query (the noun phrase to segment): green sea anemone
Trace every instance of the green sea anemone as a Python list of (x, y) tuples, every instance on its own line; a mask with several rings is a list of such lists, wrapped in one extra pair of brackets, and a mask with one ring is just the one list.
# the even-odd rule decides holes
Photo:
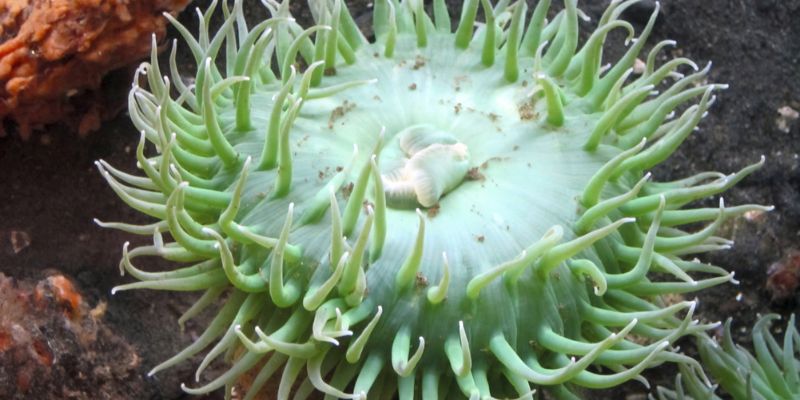
[[(579, 11), (574, 0), (548, 20), (550, 0), (540, 0), (529, 17), (526, 1), (465, 0), (454, 32), (444, 0), (434, 0), (430, 16), (422, 1), (383, 0), (374, 2), (374, 40), (364, 37), (341, 0), (309, 1), (316, 25), (304, 30), (290, 15), (288, 1), (264, 0), (272, 18), (248, 27), (238, 0), (231, 7), (223, 0), (224, 25), (213, 35), (207, 31), (216, 2), (201, 17), (197, 39), (173, 19), (198, 66), (193, 83), (186, 83), (178, 70), (173, 46), (169, 76), (161, 75), (154, 46), (151, 64), (143, 63), (130, 93), (129, 114), (142, 135), (136, 153), (143, 177), (122, 172), (99, 160), (98, 167), (114, 191), (130, 206), (158, 220), (150, 225), (98, 223), (154, 238), (151, 245), (123, 249), (121, 268), (139, 281), (114, 288), (205, 292), (179, 320), (180, 325), (211, 305), (219, 305), (216, 317), (191, 346), (153, 369), (152, 374), (206, 351), (196, 376), (223, 354), (231, 368), (207, 383), (183, 389), (195, 395), (234, 385), (246, 372), (253, 375), (244, 398), (252, 398), (271, 377), (280, 375), (279, 399), (305, 398), (316, 390), (332, 398), (529, 398), (540, 386), (559, 398), (574, 398), (577, 388), (607, 388), (635, 378), (646, 368), (672, 361), (699, 370), (699, 364), (672, 347), (677, 339), (710, 328), (693, 320), (696, 301), (667, 301), (660, 295), (686, 293), (734, 280), (731, 272), (683, 256), (728, 248), (732, 242), (714, 235), (724, 220), (760, 206), (685, 208), (688, 203), (723, 192), (760, 167), (764, 160), (730, 175), (709, 172), (670, 182), (654, 182), (646, 171), (666, 160), (699, 123), (723, 85), (706, 83), (708, 71), (681, 57), (656, 66), (669, 40), (653, 46), (639, 75), (631, 72), (656, 21), (657, 8), (638, 37), (620, 14), (638, 0), (612, 1), (585, 43), (579, 46)], [(610, 31), (627, 32), (627, 51), (612, 67), (603, 67), (603, 48)], [(133, 265), (143, 257), (161, 257), (180, 265), (171, 271), (150, 272)], [(708, 221), (710, 225), (691, 233), (680, 227)]]
[[(721, 331), (720, 340), (704, 335), (697, 335), (697, 345), (703, 364), (711, 375), (718, 381), (723, 390), (736, 400), (768, 400), (775, 399), (788, 400), (797, 399), (800, 395), (800, 338), (795, 322), (795, 316), (791, 315), (785, 327), (783, 340), (779, 342), (770, 331), (772, 322), (781, 318), (776, 314), (768, 314), (758, 320), (752, 330), (752, 336), (755, 355), (743, 347), (735, 343), (731, 331), (731, 318), (727, 320)], [(659, 400), (681, 400), (685, 399), (718, 400), (722, 398), (714, 393), (718, 385), (710, 386), (695, 373), (681, 366), (681, 374), (676, 378), (674, 390), (661, 387), (657, 388), (657, 395)]]
[(674, 388), (667, 388), (663, 386), (658, 386), (653, 393), (649, 393), (648, 400), (721, 400), (715, 393), (719, 385), (711, 385), (707, 378), (696, 370), (687, 368), (685, 364), (679, 364), (679, 371), (674, 380)]
[(753, 346), (755, 351), (755, 356), (734, 342), (730, 331), (731, 319), (726, 321), (720, 343), (705, 336), (699, 337), (698, 347), (704, 364), (717, 380), (722, 388), (736, 399), (764, 400), (771, 399), (797, 399), (800, 395), (800, 357), (798, 357), (800, 346), (800, 336), (796, 328), (794, 314), (790, 318), (785, 327), (783, 340), (779, 343), (770, 331), (770, 326), (773, 321), (780, 319), (780, 315), (770, 314), (764, 316), (757, 321), (752, 331)]

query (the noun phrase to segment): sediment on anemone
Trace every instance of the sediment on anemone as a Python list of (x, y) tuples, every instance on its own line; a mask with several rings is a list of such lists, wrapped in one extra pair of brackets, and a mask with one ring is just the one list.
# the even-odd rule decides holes
[[(763, 160), (732, 174), (706, 172), (671, 182), (654, 182), (647, 170), (663, 162), (695, 129), (724, 85), (706, 83), (709, 71), (682, 57), (657, 65), (661, 52), (675, 42), (659, 42), (646, 56), (644, 74), (632, 76), (632, 68), (656, 22), (657, 9), (639, 35), (619, 14), (638, 1), (612, 1), (586, 42), (579, 46), (577, 0), (565, 0), (563, 9), (548, 21), (549, 1), (539, 1), (530, 16), (525, 2), (465, 0), (454, 31), (445, 1), (435, 0), (429, 16), (421, 1), (378, 0), (374, 6), (374, 41), (362, 35), (342, 0), (309, 2), (316, 25), (305, 30), (291, 16), (288, 2), (265, 1), (272, 17), (252, 27), (245, 24), (241, 1), (220, 4), (226, 22), (215, 34), (207, 31), (216, 2), (200, 18), (198, 37), (173, 20), (199, 67), (192, 84), (185, 83), (176, 65), (174, 44), (167, 73), (160, 71), (154, 45), (152, 61), (141, 66), (130, 94), (130, 116), (142, 135), (136, 152), (141, 175), (128, 174), (100, 160), (97, 167), (124, 202), (157, 221), (149, 225), (97, 222), (104, 226), (153, 237), (153, 244), (130, 249), (126, 242), (120, 267), (139, 281), (114, 288), (204, 292), (179, 321), (179, 325), (211, 306), (219, 311), (196, 343), (151, 370), (151, 375), (205, 351), (195, 377), (221, 357), (231, 368), (207, 382), (183, 389), (198, 395), (225, 387), (228, 394), (246, 372), (255, 376), (244, 394), (252, 399), (269, 379), (281, 379), (277, 398), (306, 398), (316, 391), (330, 398), (530, 398), (541, 388), (558, 398), (573, 398), (585, 388), (608, 388), (640, 377), (642, 370), (670, 361), (703, 376), (698, 362), (680, 353), (673, 343), (717, 325), (694, 321), (696, 301), (669, 302), (661, 295), (686, 293), (733, 281), (733, 273), (686, 256), (728, 248), (731, 242), (714, 234), (726, 219), (763, 206), (695, 208), (687, 204), (723, 192), (763, 165)], [(603, 46), (612, 30), (626, 31), (628, 50), (613, 66), (603, 68)], [(135, 266), (145, 257), (161, 257), (176, 263), (175, 269), (155, 273)], [(708, 222), (704, 229), (691, 233), (683, 226)]]

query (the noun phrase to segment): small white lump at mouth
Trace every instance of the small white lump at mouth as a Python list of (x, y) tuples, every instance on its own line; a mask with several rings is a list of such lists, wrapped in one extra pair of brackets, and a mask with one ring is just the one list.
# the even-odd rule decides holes
[(407, 128), (399, 133), (399, 145), (405, 156), (402, 167), (381, 176), (388, 204), (397, 207), (419, 205), (426, 208), (436, 205), (441, 197), (456, 188), (464, 179), (470, 167), (469, 147), (455, 139), (452, 135), (428, 125), (417, 125)]

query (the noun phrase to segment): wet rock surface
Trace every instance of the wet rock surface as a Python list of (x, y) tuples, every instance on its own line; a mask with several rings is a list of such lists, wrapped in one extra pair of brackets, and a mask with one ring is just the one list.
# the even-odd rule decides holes
[(131, 2), (122, 0), (7, 0), (0, 3), (0, 136), (5, 133), (4, 125), (12, 125), (15, 133), (24, 139), (29, 137), (33, 129), (41, 129), (52, 124), (61, 123), (83, 135), (99, 129), (102, 121), (115, 115), (124, 106), (127, 77), (132, 71), (127, 67), (149, 53), (152, 34), (163, 39), (167, 22), (161, 13), (181, 11), (189, 0), (147, 0)]
[(26, 280), (18, 281), (0, 273), (0, 398), (9, 399), (113, 399), (136, 395), (131, 387), (142, 387), (142, 378), (137, 372), (141, 360), (133, 346), (106, 326), (102, 320), (107, 306), (103, 300), (92, 309), (68, 277), (54, 271), (49, 276), (37, 282)]

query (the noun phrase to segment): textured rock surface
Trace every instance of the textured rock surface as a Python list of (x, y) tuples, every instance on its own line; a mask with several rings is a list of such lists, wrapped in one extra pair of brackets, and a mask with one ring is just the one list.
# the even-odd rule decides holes
[(17, 281), (0, 273), (0, 399), (50, 398), (99, 399), (125, 398), (132, 395), (131, 386), (142, 381), (136, 374), (140, 359), (134, 348), (102, 322), (107, 303), (101, 302), (92, 309), (68, 277), (56, 272), (35, 283), (28, 281)]
[(0, 3), (0, 105), (0, 122), (14, 121), (22, 138), (28, 137), (31, 131), (56, 122), (65, 122), (82, 134), (99, 129), (101, 121), (114, 115), (124, 103), (125, 96), (111, 96), (124, 92), (129, 74), (122, 70), (115, 80), (123, 84), (116, 91), (103, 89), (113, 85), (115, 77), (103, 78), (110, 72), (126, 67), (150, 52), (151, 33), (155, 32), (160, 37), (164, 37), (166, 24), (161, 12), (181, 10), (189, 0), (151, 0), (139, 1), (117, 0), (9, 0)]

